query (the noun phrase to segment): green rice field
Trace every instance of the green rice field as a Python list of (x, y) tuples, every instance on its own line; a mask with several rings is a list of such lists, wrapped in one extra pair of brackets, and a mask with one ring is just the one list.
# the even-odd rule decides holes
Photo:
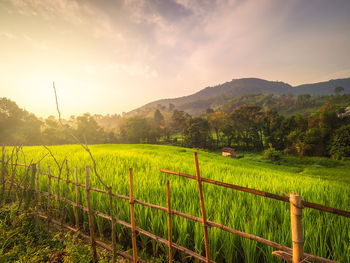
[[(202, 177), (211, 178), (216, 180), (278, 194), (295, 192), (301, 195), (304, 200), (350, 211), (350, 161), (336, 161), (323, 158), (309, 158), (285, 157), (277, 164), (261, 159), (260, 154), (245, 154), (244, 158), (234, 159), (223, 157), (218, 153), (211, 153), (198, 150), (199, 165)], [(115, 193), (129, 196), (129, 179), (128, 168), (134, 168), (134, 198), (166, 207), (166, 180), (170, 180), (172, 209), (196, 216), (201, 217), (200, 203), (196, 181), (159, 172), (160, 168), (196, 175), (192, 149), (170, 146), (146, 145), (94, 145), (90, 147), (96, 161), (98, 171), (105, 183), (112, 187)], [(291, 247), (290, 215), (289, 204), (279, 201), (204, 183), (203, 190), (208, 220), (223, 224), (229, 227), (265, 238)], [(311, 209), (305, 207), (303, 211), (304, 251), (319, 256), (343, 262), (350, 262), (350, 218), (343, 217)], [(220, 262), (282, 262), (270, 254), (274, 249), (214, 228), (208, 228), (211, 259)], [(173, 241), (205, 256), (202, 224), (173, 215)], [(137, 226), (167, 239), (167, 214), (135, 203), (135, 216)], [(74, 166), (78, 167), (80, 182), (84, 183), (85, 165), (93, 166), (89, 156), (79, 145), (50, 146), (59, 162), (67, 157), (72, 181)], [(141, 255), (152, 255), (159, 258), (160, 262), (167, 259), (167, 247), (138, 234), (139, 248)], [(109, 214), (109, 205), (108, 196), (92, 191), (91, 196), (93, 209)], [(45, 148), (39, 146), (24, 147), (26, 162), (35, 162), (48, 152)], [(131, 244), (130, 230), (118, 225), (117, 232), (117, 242), (124, 246), (123, 250), (130, 250)], [(115, 214), (121, 211), (119, 219), (130, 222), (128, 201), (115, 198)], [(111, 223), (96, 216), (96, 228), (101, 236), (109, 232)], [(50, 156), (46, 156), (39, 165), (45, 172), (49, 164), (53, 175), (57, 175), (58, 168)], [(67, 190), (61, 181), (61, 196), (68, 190), (68, 198), (74, 202), (75, 196), (73, 185)], [(91, 186), (104, 189), (92, 172), (91, 176)], [(40, 175), (41, 190), (47, 191), (47, 176)], [(175, 253), (176, 260), (182, 262), (191, 259), (183, 254)], [(74, 225), (74, 208), (69, 210), (70, 225)], [(53, 179), (52, 191), (56, 191), (55, 180)], [(84, 192), (80, 191), (85, 207)], [(24, 157), (20, 155), (22, 163)]]

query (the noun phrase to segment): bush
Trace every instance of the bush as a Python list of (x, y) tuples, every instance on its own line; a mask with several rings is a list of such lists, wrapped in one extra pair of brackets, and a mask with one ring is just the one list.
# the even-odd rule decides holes
[(274, 148), (273, 148), (271, 144), (270, 144), (268, 149), (264, 151), (263, 156), (264, 159), (267, 159), (273, 161), (277, 161), (281, 159), (281, 157), (282, 153)]
[(348, 157), (350, 157), (350, 124), (342, 127), (336, 130), (333, 136), (331, 146), (330, 153), (332, 157), (332, 158), (340, 160), (341, 159)]

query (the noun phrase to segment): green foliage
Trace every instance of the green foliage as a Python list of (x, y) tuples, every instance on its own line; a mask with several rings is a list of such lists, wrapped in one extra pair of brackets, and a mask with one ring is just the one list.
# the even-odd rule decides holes
[[(262, 159), (260, 154), (244, 153), (244, 158), (240, 159), (225, 158), (217, 154), (199, 151), (199, 163), (202, 176), (232, 184), (244, 186), (273, 193), (280, 194), (279, 190), (288, 193), (292, 192), (299, 193), (303, 200), (323, 204), (341, 209), (348, 210), (350, 203), (350, 183), (349, 176), (350, 162), (339, 161), (316, 157), (292, 156), (283, 156), (278, 165), (268, 160)], [(114, 193), (129, 195), (128, 169), (132, 166), (134, 173), (134, 194), (137, 199), (166, 207), (166, 181), (170, 180), (172, 209), (200, 217), (200, 206), (196, 181), (182, 178), (176, 175), (168, 175), (159, 172), (159, 167), (194, 175), (193, 150), (177, 147), (154, 145), (94, 145), (90, 147), (95, 157), (98, 170), (106, 183), (112, 187)], [(214, 185), (203, 184), (206, 211), (208, 218), (212, 221), (223, 224), (229, 227), (267, 238), (287, 246), (291, 246), (289, 204), (228, 189)], [(303, 228), (305, 239), (304, 251), (341, 262), (349, 262), (350, 225), (347, 218), (304, 208), (303, 213)], [(247, 262), (248, 257), (250, 262), (280, 262), (271, 255), (271, 249), (265, 246), (257, 247), (243, 239), (219, 230), (209, 229), (209, 239), (212, 247), (218, 249), (212, 258), (217, 262)], [(173, 241), (204, 255), (203, 235), (201, 231), (202, 225), (174, 215), (173, 220)], [(135, 204), (137, 226), (167, 239), (167, 213)], [(77, 145), (50, 147), (60, 163), (66, 156), (73, 176), (74, 166), (78, 166), (79, 181), (84, 183), (84, 166), (91, 163), (88, 155)], [(91, 192), (92, 209), (109, 214), (109, 198), (101, 193)], [(115, 215), (121, 210), (120, 219), (130, 223), (129, 204), (122, 199), (114, 199)], [(118, 225), (118, 241), (125, 246), (124, 250), (131, 249), (130, 232)], [(27, 159), (39, 160), (46, 152), (42, 147), (28, 147), (24, 149)], [(140, 239), (149, 254), (162, 253), (162, 248), (140, 234)], [(46, 171), (47, 164), (51, 166), (51, 172), (57, 176), (57, 168), (51, 158), (47, 157), (41, 161), (41, 170)], [(40, 176), (40, 187), (44, 192), (47, 188), (47, 176)], [(103, 188), (92, 172), (91, 177), (91, 187)], [(68, 210), (70, 224), (74, 225), (74, 207)], [(68, 193), (69, 200), (76, 200), (73, 186)], [(103, 229), (104, 233), (109, 233), (110, 223), (105, 223)], [(52, 192), (56, 194), (56, 182), (52, 181)], [(61, 183), (61, 196), (65, 195), (65, 186)], [(184, 256), (177, 260), (185, 263), (187, 258)], [(86, 203), (82, 188), (82, 204)]]
[[(41, 222), (36, 226), (34, 216), (24, 212), (19, 211), (16, 204), (12, 202), (9, 206), (0, 208), (0, 262), (30, 262), (32, 263), (47, 262), (91, 263), (90, 246), (88, 243), (82, 241), (75, 234), (74, 236), (69, 233), (53, 232), (48, 235), (46, 225)], [(100, 262), (110, 262), (110, 256), (103, 250), (99, 251)]]
[(186, 145), (190, 147), (199, 148), (210, 148), (211, 146), (211, 136), (208, 121), (202, 118), (198, 117), (196, 118), (192, 118), (188, 120), (188, 124), (185, 131), (184, 130), (185, 141)]
[(334, 91), (335, 92), (338, 97), (343, 90), (344, 92), (344, 88), (340, 86), (339, 86), (335, 88)]
[(337, 159), (341, 159), (346, 157), (350, 157), (350, 124), (347, 125), (342, 127), (335, 131), (332, 140), (330, 152), (332, 158)]
[(37, 119), (34, 115), (24, 110), (19, 108), (16, 103), (6, 98), (0, 98), (0, 144), (5, 144), (9, 145), (14, 144), (21, 144), (34, 145), (40, 142), (39, 138), (40, 131), (41, 121)]
[(297, 98), (295, 102), (296, 106), (300, 108), (304, 108), (308, 106), (310, 106), (311, 102), (311, 95), (309, 94), (301, 94), (297, 96)]
[(88, 142), (96, 144), (97, 143), (103, 143), (105, 138), (103, 137), (105, 136), (104, 131), (102, 128), (100, 128), (95, 119), (89, 114), (85, 114), (82, 116), (77, 117), (77, 122), (76, 120), (77, 127), (78, 128), (74, 131), (81, 142)]
[(282, 153), (274, 148), (273, 149), (272, 144), (270, 144), (268, 149), (264, 151), (263, 156), (263, 158), (273, 161), (277, 161), (281, 159), (281, 157)]
[(154, 119), (156, 123), (160, 124), (164, 121), (164, 117), (159, 110), (160, 109), (156, 109), (154, 115)]

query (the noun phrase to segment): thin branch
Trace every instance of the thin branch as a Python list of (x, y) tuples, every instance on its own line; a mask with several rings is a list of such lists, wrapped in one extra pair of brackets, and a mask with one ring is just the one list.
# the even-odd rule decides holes
[(41, 162), (49, 153), (46, 154), (40, 159), (35, 163), (37, 163)]
[[(59, 176), (60, 178), (63, 167), (65, 160), (66, 162), (66, 156), (64, 159), (61, 165), (59, 163), (55, 157), (52, 152), (47, 146), (43, 145), (42, 145), (49, 153), (54, 160), (59, 170)], [(45, 154), (44, 158), (46, 156)]]
[(60, 166), (57, 160), (50, 149), (46, 146), (44, 145), (42, 145), (49, 153), (54, 160), (57, 166), (60, 168)]
[[(96, 164), (96, 162), (90, 150), (86, 141), (85, 142), (85, 144), (81, 143), (79, 139), (68, 129), (64, 126), (62, 122), (61, 115), (59, 108), (58, 99), (56, 90), (54, 81), (53, 83), (53, 87), (55, 96), (56, 105), (57, 113), (58, 111), (59, 122), (65, 131), (69, 133), (71, 136), (76, 142), (78, 144), (86, 151), (87, 151), (93, 163), (93, 167), (95, 174), (100, 182), (107, 190), (110, 189), (102, 180), (100, 176), (97, 171)], [(86, 140), (86, 138), (84, 139)]]

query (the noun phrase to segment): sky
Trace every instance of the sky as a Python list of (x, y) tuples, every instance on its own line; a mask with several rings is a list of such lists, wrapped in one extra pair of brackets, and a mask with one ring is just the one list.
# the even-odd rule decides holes
[(236, 78), (253, 77), (283, 81), (293, 85), (323, 81), (331, 79), (350, 77), (350, 0), (344, 0), (207, 0), (25, 0), (0, 0), (0, 97), (6, 97), (14, 101), (21, 107), (41, 117), (57, 114), (52, 84), (54, 80), (63, 117), (85, 113), (108, 114), (127, 112), (154, 100), (189, 95), (208, 86), (214, 86)]

